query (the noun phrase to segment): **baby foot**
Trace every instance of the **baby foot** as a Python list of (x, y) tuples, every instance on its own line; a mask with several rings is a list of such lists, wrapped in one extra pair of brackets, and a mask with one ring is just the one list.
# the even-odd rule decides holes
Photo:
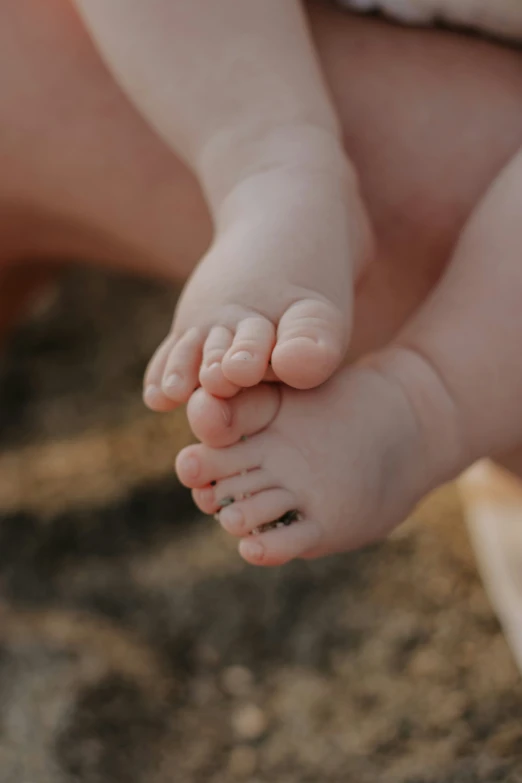
[(303, 166), (284, 165), (263, 170), (237, 185), (224, 201), (217, 222), (216, 240), (185, 288), (176, 313), (172, 330), (153, 358), (145, 377), (145, 403), (154, 410), (169, 410), (187, 401), (198, 384), (211, 394), (223, 398), (234, 396), (240, 388), (253, 386), (272, 376), (295, 388), (306, 389), (320, 385), (336, 370), (346, 351), (350, 331), (353, 278), (368, 252), (369, 236), (364, 211), (342, 150), (336, 149)]
[[(250, 563), (260, 565), (280, 565), (296, 557), (309, 558), (358, 547), (378, 539), (399, 523), (428, 488), (429, 454), (423, 446), (417, 415), (392, 373), (366, 366), (339, 371), (326, 385), (312, 391), (296, 392), (286, 387), (264, 385), (241, 393), (233, 400), (217, 400), (200, 388), (190, 400), (187, 413), (194, 433), (205, 443), (188, 447), (179, 454), (176, 465), (181, 482), (193, 489), (194, 501), (204, 513), (218, 513), (220, 524), (231, 534), (240, 538), (239, 552)], [(279, 526), (270, 525), (279, 519)]]

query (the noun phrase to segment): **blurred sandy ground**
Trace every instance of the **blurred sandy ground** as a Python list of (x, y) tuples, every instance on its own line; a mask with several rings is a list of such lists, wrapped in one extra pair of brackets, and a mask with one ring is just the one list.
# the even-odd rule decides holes
[(190, 438), (182, 413), (160, 418), (144, 411), (139, 394), (143, 366), (170, 322), (175, 293), (135, 280), (79, 271), (69, 275), (54, 302), (15, 335), (0, 365), (0, 783), (228, 783), (242, 780), (251, 783), (461, 783), (522, 781), (522, 687), (515, 666), (478, 578), (455, 490), (447, 487), (430, 500), (387, 542), (359, 553), (267, 571), (245, 567), (215, 523), (195, 513), (188, 494), (176, 484), (171, 468), (175, 452)]

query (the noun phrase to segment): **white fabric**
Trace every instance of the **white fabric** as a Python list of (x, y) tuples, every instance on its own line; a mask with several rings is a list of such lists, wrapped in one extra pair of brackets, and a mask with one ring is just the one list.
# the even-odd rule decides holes
[(522, 41), (522, 0), (339, 0), (340, 4), (353, 9), (365, 12), (378, 9), (401, 22), (409, 24), (430, 24), (438, 20), (452, 24), (482, 31), (505, 38)]

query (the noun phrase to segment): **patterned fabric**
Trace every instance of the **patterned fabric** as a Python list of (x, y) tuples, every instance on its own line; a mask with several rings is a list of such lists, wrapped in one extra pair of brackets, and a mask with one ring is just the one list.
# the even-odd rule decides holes
[(492, 35), (519, 41), (522, 39), (522, 0), (337, 0), (340, 4), (352, 9), (365, 12), (379, 10), (403, 23), (412, 24), (432, 24), (438, 21), (481, 31)]
[(0, 783), (265, 783), (466, 783), (522, 780), (522, 685), (477, 575), (454, 490), (443, 491), (388, 542), (362, 551), (309, 564), (297, 563), (278, 570), (259, 570), (241, 564), (233, 545), (213, 521), (198, 515), (170, 471), (175, 451), (190, 438), (182, 414), (163, 417), (145, 413), (138, 396), (144, 363), (169, 323), (173, 296), (140, 281), (75, 273), (65, 283), (59, 297), (42, 317), (22, 329), (13, 339), (0, 365)]

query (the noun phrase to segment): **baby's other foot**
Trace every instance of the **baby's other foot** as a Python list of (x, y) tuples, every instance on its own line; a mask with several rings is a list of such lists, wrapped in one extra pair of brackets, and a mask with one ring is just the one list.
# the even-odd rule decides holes
[(351, 324), (353, 280), (369, 253), (369, 233), (365, 213), (349, 166), (340, 147), (325, 150), (323, 141), (321, 150), (310, 150), (310, 161), (305, 165), (280, 165), (257, 172), (234, 187), (220, 207), (215, 242), (189, 280), (176, 311), (172, 331), (153, 357), (145, 377), (145, 401), (153, 410), (169, 410), (188, 400), (194, 389), (200, 385), (211, 394), (221, 398), (233, 397), (241, 388), (254, 386), (272, 376), (297, 389), (313, 388), (326, 381), (342, 361), (347, 348)]
[[(426, 448), (418, 410), (396, 381), (393, 366), (378, 367), (378, 357), (375, 364), (340, 370), (326, 385), (311, 391), (299, 392), (269, 384), (240, 393), (234, 400), (216, 400), (201, 389), (189, 401), (188, 414), (194, 433), (205, 443), (185, 448), (177, 458), (177, 471), (182, 483), (192, 488), (195, 502), (204, 513), (217, 513), (222, 527), (240, 540), (240, 554), (253, 565), (280, 565), (296, 557), (309, 558), (359, 547), (380, 538), (402, 521), (422, 495), (431, 488), (433, 481), (441, 480)], [(426, 414), (433, 416), (429, 388), (422, 391), (421, 403), (427, 403)]]

